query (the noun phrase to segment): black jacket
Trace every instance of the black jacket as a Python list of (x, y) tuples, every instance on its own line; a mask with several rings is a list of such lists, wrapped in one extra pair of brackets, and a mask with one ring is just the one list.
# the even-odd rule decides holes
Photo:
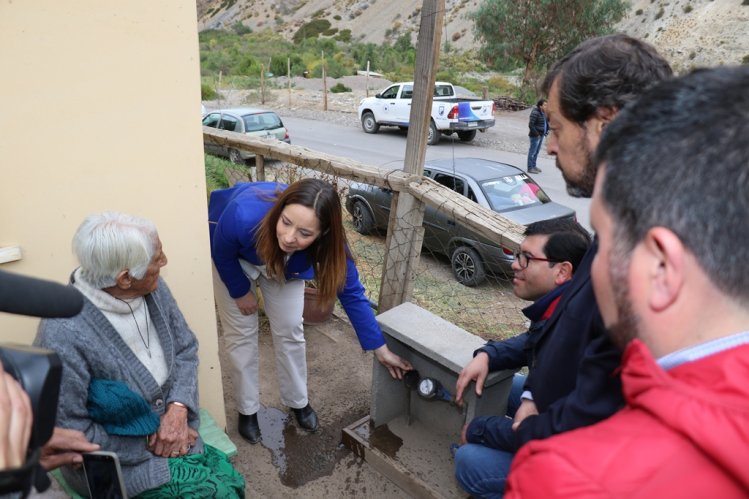
[(533, 439), (541, 439), (563, 432), (590, 425), (608, 417), (620, 409), (624, 404), (618, 368), (622, 354), (609, 339), (602, 321), (593, 291), (590, 275), (591, 264), (598, 248), (597, 239), (586, 253), (555, 311), (545, 324), (535, 348), (533, 363), (525, 388), (531, 392), (540, 414), (525, 419), (515, 433), (517, 448)]
[[(618, 369), (621, 353), (608, 338), (594, 297), (590, 275), (591, 264), (598, 247), (596, 240), (584, 257), (551, 316), (542, 323), (540, 330), (492, 345), (490, 356), (490, 368), (513, 368), (518, 361), (527, 360), (528, 351), (522, 351), (523, 336), (530, 341), (530, 371), (524, 388), (531, 392), (539, 414), (525, 419), (514, 433), (508, 429), (510, 420), (502, 416), (485, 416), (474, 418), (467, 431), (468, 441), (515, 453), (523, 444), (534, 439), (542, 439), (563, 432), (593, 424), (610, 416), (624, 405)], [(507, 364), (499, 366), (500, 361)]]
[(536, 137), (540, 136), (545, 135), (546, 131), (546, 119), (544, 114), (537, 106), (532, 109), (529, 120), (529, 137)]

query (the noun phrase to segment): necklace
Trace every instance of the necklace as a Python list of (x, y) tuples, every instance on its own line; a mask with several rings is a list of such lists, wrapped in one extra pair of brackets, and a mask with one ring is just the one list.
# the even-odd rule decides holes
[(116, 298), (126, 304), (133, 318), (140, 338), (147, 351), (149, 358), (152, 358), (150, 347), (150, 332), (148, 316), (148, 311), (147, 306), (144, 299), (143, 305), (146, 328), (146, 337), (143, 336), (134, 313), (132, 307), (129, 302), (119, 298)]

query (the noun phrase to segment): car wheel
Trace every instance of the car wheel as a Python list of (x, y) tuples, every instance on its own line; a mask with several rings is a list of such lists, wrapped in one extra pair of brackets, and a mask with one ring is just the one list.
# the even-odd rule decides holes
[(229, 159), (232, 163), (244, 165), (247, 163), (243, 160), (239, 151), (235, 149), (229, 149)]
[(427, 137), (427, 143), (430, 145), (434, 145), (438, 143), (440, 139), (440, 133), (437, 129), (433, 121), (430, 121), (430, 124)]
[(454, 274), (457, 280), (463, 285), (471, 287), (479, 285), (485, 280), (486, 276), (483, 263), (481, 261), (478, 253), (472, 248), (465, 246), (460, 246), (452, 253), (451, 261)]
[(373, 217), (369, 209), (362, 200), (357, 200), (353, 202), (352, 210), (353, 226), (356, 231), (364, 235), (370, 234), (375, 228)]
[(367, 133), (373, 134), (378, 132), (380, 126), (377, 123), (372, 112), (365, 112), (362, 116), (361, 121), (363, 130)]
[(458, 131), (457, 133), (460, 140), (464, 142), (469, 142), (473, 140), (475, 138), (476, 134), (476, 130), (470, 130), (466, 131)]

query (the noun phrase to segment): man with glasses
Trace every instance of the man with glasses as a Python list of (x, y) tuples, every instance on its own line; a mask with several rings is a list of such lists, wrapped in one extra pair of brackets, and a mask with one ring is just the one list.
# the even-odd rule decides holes
[[(530, 224), (525, 231), (525, 237), (513, 263), (513, 293), (520, 298), (534, 303), (522, 310), (531, 323), (528, 331), (507, 340), (489, 342), (474, 353), (474, 358), (460, 373), (456, 387), (456, 401), (461, 404), (463, 392), (472, 381), (476, 381), (476, 392), (480, 397), (487, 376), (491, 372), (528, 366), (532, 368), (540, 331), (557, 306), (575, 271), (591, 243), (590, 235), (573, 219), (557, 219)], [(516, 373), (508, 400), (506, 415), (477, 417), (464, 427), (460, 447), (456, 454), (456, 477), (465, 490), (474, 490), (474, 482), (496, 481), (498, 487), (503, 484), (510, 467), (514, 450), (512, 420), (522, 398), (532, 398), (531, 392), (524, 392), (525, 377)]]

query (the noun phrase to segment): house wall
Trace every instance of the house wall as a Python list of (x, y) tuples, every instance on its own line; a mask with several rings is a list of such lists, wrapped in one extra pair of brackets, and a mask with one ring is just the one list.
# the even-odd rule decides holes
[[(86, 214), (104, 210), (124, 211), (154, 220), (170, 263), (161, 271), (200, 342), (200, 401), (224, 427), (225, 419), (211, 276), (200, 118), (199, 56), (195, 3), (178, 0), (69, 0), (33, 0), (0, 3), (0, 59), (3, 63), (0, 93), (3, 98), (0, 126), (0, 247), (19, 246), (23, 258), (0, 265), (0, 269), (65, 282), (76, 263), (70, 248), (73, 233)], [(0, 341), (32, 342), (38, 320), (0, 313)]]

